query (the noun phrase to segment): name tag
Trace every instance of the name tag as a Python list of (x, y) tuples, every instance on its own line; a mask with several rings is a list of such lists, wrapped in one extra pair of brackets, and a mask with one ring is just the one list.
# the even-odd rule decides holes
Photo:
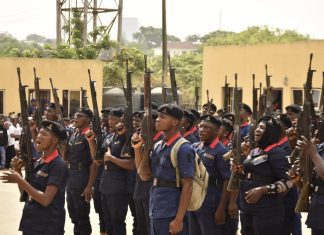
[(48, 177), (48, 174), (40, 170), (37, 172), (37, 175), (47, 178), (45, 177)]
[(116, 145), (121, 143), (119, 142), (121, 141), (117, 141), (113, 143)]
[(75, 142), (74, 145), (78, 145), (84, 143), (82, 141), (80, 142)]
[(253, 159), (253, 163), (254, 165), (258, 165), (259, 164), (267, 161), (268, 157), (267, 155), (261, 155)]

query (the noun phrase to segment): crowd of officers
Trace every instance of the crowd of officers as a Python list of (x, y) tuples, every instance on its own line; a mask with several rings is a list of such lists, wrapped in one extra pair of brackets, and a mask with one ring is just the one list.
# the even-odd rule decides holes
[[(201, 114), (196, 109), (184, 110), (173, 104), (166, 104), (158, 107), (152, 102), (153, 138), (154, 146), (150, 155), (150, 164), (152, 175), (138, 173), (138, 169), (144, 157), (143, 148), (146, 142), (140, 130), (145, 112), (133, 112), (133, 155), (128, 157), (121, 156), (127, 133), (123, 120), (124, 109), (120, 108), (107, 108), (102, 110), (101, 120), (104, 137), (102, 143), (97, 144), (95, 134), (91, 129), (92, 111), (85, 107), (78, 109), (73, 118), (73, 126), (63, 126), (56, 121), (58, 117), (54, 104), (49, 105), (45, 112), (45, 119), (38, 130), (32, 123), (30, 128), (33, 134), (33, 144), (38, 152), (32, 173), (28, 180), (24, 180), (21, 173), (22, 163), (16, 157), (12, 163), (12, 170), (3, 173), (1, 178), (4, 182), (17, 183), (20, 189), (28, 193), (29, 197), (25, 203), (19, 229), (25, 235), (45, 234), (50, 235), (64, 234), (65, 212), (64, 206), (66, 197), (68, 214), (74, 226), (74, 235), (88, 235), (93, 232), (89, 217), (91, 200), (93, 197), (94, 207), (99, 216), (100, 234), (119, 235), (126, 234), (126, 215), (129, 207), (133, 217), (133, 234), (143, 235), (148, 234), (160, 235), (173, 234), (209, 235), (213, 234), (235, 235), (238, 231), (239, 219), (242, 235), (275, 235), (301, 234), (301, 215), (294, 212), (298, 195), (298, 189), (292, 182), (287, 173), (291, 167), (288, 158), (295, 147), (300, 148), (307, 152), (315, 166), (313, 181), (314, 190), (306, 223), (312, 230), (312, 235), (324, 235), (323, 215), (324, 211), (324, 144), (319, 140), (301, 139), (295, 146), (295, 121), (302, 109), (297, 105), (286, 106), (286, 113), (277, 113), (263, 117), (256, 123), (254, 135), (258, 148), (252, 149), (247, 138), (252, 127), (250, 122), (251, 108), (245, 104), (240, 105), (242, 152), (245, 158), (243, 164), (236, 165), (224, 160), (223, 155), (229, 151), (234, 128), (234, 114), (217, 112), (215, 104), (204, 104)], [(208, 190), (201, 208), (193, 212), (187, 211), (192, 191), (193, 177), (195, 172), (194, 163), (197, 154), (209, 173)], [(190, 142), (181, 145), (177, 153), (178, 168), (181, 181), (180, 189), (176, 184), (176, 171), (170, 159), (171, 149), (183, 137)], [(237, 171), (241, 174), (240, 191), (228, 192), (227, 185), (232, 171)], [(104, 161), (95, 158), (99, 148)]]

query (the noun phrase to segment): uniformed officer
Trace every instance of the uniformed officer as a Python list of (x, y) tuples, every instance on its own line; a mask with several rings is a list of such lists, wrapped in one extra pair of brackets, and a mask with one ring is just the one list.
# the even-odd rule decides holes
[(23, 178), (21, 172), (21, 163), (16, 159), (13, 160), (13, 169), (8, 172), (4, 172), (0, 179), (7, 183), (17, 183), (20, 190), (27, 192), (28, 198), (25, 204), (22, 217), (20, 223), (19, 230), (25, 235), (64, 235), (65, 211), (64, 207), (65, 193), (65, 188), (68, 177), (68, 170), (66, 164), (59, 155), (57, 148), (58, 143), (66, 138), (66, 131), (60, 124), (50, 121), (43, 121), (39, 132), (37, 138), (36, 146), (38, 151), (42, 152), (42, 156), (39, 160), (35, 162), (34, 167), (27, 183)]
[(79, 235), (87, 235), (92, 233), (89, 215), (90, 211), (90, 202), (92, 195), (97, 172), (97, 166), (93, 163), (92, 159), (96, 154), (96, 145), (94, 133), (90, 130), (89, 125), (93, 115), (92, 111), (88, 108), (83, 107), (78, 109), (74, 117), (74, 123), (76, 131), (71, 137), (69, 142), (67, 154), (67, 160), (68, 162), (70, 175), (67, 187), (67, 204), (70, 218), (74, 226), (74, 234)]
[[(102, 164), (98, 166), (98, 167), (96, 179), (94, 186), (94, 190), (93, 199), (95, 211), (99, 216), (99, 220), (100, 234), (104, 235), (108, 233), (108, 231), (106, 231), (105, 221), (101, 204), (101, 194), (99, 189), (102, 173), (104, 169), (104, 165)], [(102, 139), (104, 140), (108, 137), (109, 139), (109, 123), (108, 125), (109, 117), (109, 113), (111, 109), (112, 108), (106, 108), (102, 110), (101, 109), (102, 119), (101, 117), (102, 135)], [(110, 220), (106, 222), (110, 224)], [(106, 226), (109, 227), (109, 226), (110, 225)]]
[(313, 143), (308, 140), (304, 137), (302, 137), (302, 141), (299, 143), (299, 147), (305, 149), (307, 156), (309, 156), (314, 165), (313, 177), (312, 182), (314, 189), (314, 191), (311, 197), (310, 205), (306, 222), (307, 226), (312, 229), (312, 235), (324, 235), (324, 222), (323, 218), (324, 208), (324, 142), (320, 143), (316, 148)]
[[(150, 194), (150, 206), (149, 206), (151, 222), (151, 234), (155, 235), (158, 234), (188, 234), (188, 227), (186, 213), (191, 197), (194, 172), (194, 159), (195, 155), (194, 151), (188, 143), (181, 145), (177, 153), (177, 162), (179, 169), (179, 173), (181, 184), (181, 188), (176, 188), (176, 170), (173, 166), (170, 158), (171, 150), (174, 145), (181, 137), (179, 130), (183, 113), (179, 106), (172, 104), (166, 104), (159, 107), (158, 112), (158, 117), (156, 121), (156, 131), (163, 131), (165, 138), (160, 142), (155, 145), (151, 155), (151, 165), (154, 179)], [(143, 180), (148, 180), (143, 178)]]
[(192, 130), (193, 130), (193, 133), (195, 137), (199, 140), (199, 135), (198, 126), (200, 117), (200, 113), (195, 109), (189, 109), (188, 111), (192, 113), (195, 117), (196, 123), (195, 121), (195, 125)]
[(251, 116), (252, 112), (251, 108), (246, 104), (245, 103), (241, 103), (240, 106), (240, 113), (241, 123), (241, 127), (240, 132), (242, 141), (246, 136), (248, 136), (251, 126), (250, 122), (249, 121), (249, 117)]
[[(240, 167), (243, 178), (240, 189), (241, 216), (242, 234), (258, 234), (262, 235), (285, 234), (283, 230), (284, 210), (283, 200), (281, 194), (286, 192), (293, 186), (287, 177), (286, 171), (290, 168), (284, 152), (277, 144), (280, 138), (280, 128), (278, 123), (274, 119), (264, 118), (260, 120), (255, 132), (255, 140), (259, 147), (250, 151), (246, 146), (242, 146), (242, 152), (247, 157), (243, 164), (243, 168)], [(235, 166), (231, 170), (238, 170)]]
[(195, 137), (194, 132), (196, 130), (195, 123), (196, 122), (195, 117), (192, 113), (188, 111), (184, 111), (183, 113), (183, 117), (181, 121), (181, 125), (180, 132), (183, 138), (187, 139), (191, 144), (198, 142), (200, 140)]
[[(46, 107), (45, 112), (45, 119), (47, 120), (54, 121), (58, 121), (58, 116), (56, 115), (58, 115), (56, 110), (56, 106), (55, 103), (51, 103)], [(64, 109), (62, 105), (60, 105), (61, 112), (63, 113), (64, 111)]]
[[(224, 161), (223, 156), (228, 150), (226, 148), (220, 141), (218, 137), (218, 132), (221, 125), (220, 119), (210, 115), (203, 115), (200, 119), (199, 134), (200, 132), (200, 142), (193, 144), (192, 146), (202, 161), (209, 175), (209, 182), (207, 193), (203, 203), (200, 209), (194, 212), (191, 212), (189, 218), (189, 228), (190, 234), (204, 235), (211, 234), (221, 234), (219, 225), (225, 223), (225, 211), (229, 198), (229, 193), (227, 190), (228, 179), (230, 178), (230, 170), (229, 163)], [(230, 203), (234, 203), (234, 207), (236, 207), (235, 217), (238, 213), (235, 200), (231, 200)]]
[(124, 124), (121, 129), (117, 129), (117, 127), (121, 122), (121, 118), (123, 114), (123, 109), (119, 108), (115, 108), (110, 111), (109, 116), (109, 126), (113, 132), (113, 134), (110, 139), (107, 139), (101, 149), (104, 154), (104, 158), (105, 168), (103, 172), (100, 184), (101, 199), (105, 222), (111, 220), (111, 228), (107, 228), (108, 235), (126, 235), (126, 226), (125, 222), (131, 190), (131, 175), (129, 171), (135, 169), (134, 158), (124, 158), (121, 154), (122, 149), (126, 140)]
[[(202, 115), (210, 114), (213, 115), (216, 113), (217, 109), (216, 105), (212, 103), (205, 103), (202, 107)], [(208, 114), (208, 110), (209, 108), (209, 112)]]
[(298, 117), (302, 110), (301, 106), (296, 104), (290, 104), (292, 105), (288, 105), (285, 109), (286, 109), (286, 112), (292, 122), (296, 120), (297, 120)]
[[(140, 176), (137, 173), (136, 180), (135, 191), (133, 196), (135, 203), (137, 220), (138, 226), (138, 234), (142, 235), (146, 235), (150, 234), (150, 225), (149, 208), (149, 204), (150, 190), (152, 186), (153, 182), (152, 178), (146, 181), (141, 180)], [(135, 161), (136, 167), (138, 170), (142, 162), (143, 156), (143, 149), (145, 141), (139, 134), (135, 132), (132, 139), (133, 141), (133, 146), (135, 154)], [(156, 131), (155, 126), (155, 122), (157, 118), (157, 111), (152, 109), (152, 117), (153, 145), (158, 142), (162, 140), (164, 136), (162, 131)]]
[(222, 118), (224, 119), (221, 120), (221, 125), (219, 129), (218, 136), (220, 140), (224, 145), (225, 147), (229, 147), (228, 146), (232, 138), (233, 131), (234, 129), (230, 120)]

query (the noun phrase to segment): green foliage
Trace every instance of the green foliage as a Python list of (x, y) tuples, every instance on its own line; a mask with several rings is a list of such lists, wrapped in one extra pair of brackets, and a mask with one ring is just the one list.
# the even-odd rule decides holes
[(185, 39), (185, 41), (187, 41), (195, 43), (200, 41), (201, 39), (201, 37), (197, 34), (191, 34), (193, 35), (188, 35)]
[(252, 45), (266, 43), (273, 43), (294, 42), (304, 40), (309, 40), (309, 36), (302, 35), (292, 30), (286, 30), (276, 29), (272, 30), (265, 26), (260, 27), (256, 26), (250, 27), (248, 29), (238, 33), (222, 31), (218, 31), (212, 32), (202, 37), (201, 40), (206, 45), (212, 46), (233, 45)]
[[(133, 36), (139, 49), (146, 52), (153, 48), (162, 46), (162, 30), (161, 28), (157, 28), (150, 26), (147, 27), (141, 27), (139, 28), (139, 32), (134, 33)], [(175, 36), (171, 35), (167, 35), (167, 40), (170, 41), (181, 41), (180, 39)]]
[(126, 75), (126, 59), (128, 59), (129, 70), (133, 72), (133, 82), (134, 86), (140, 83), (140, 79), (135, 79), (143, 76), (144, 66), (144, 55), (141, 51), (136, 48), (132, 47), (122, 47), (116, 52), (111, 61), (104, 63), (104, 86), (122, 86), (122, 80), (124, 82)]
[(36, 34), (31, 34), (27, 36), (26, 39), (28, 41), (33, 41), (39, 43), (44, 43), (46, 40), (47, 39), (43, 36)]

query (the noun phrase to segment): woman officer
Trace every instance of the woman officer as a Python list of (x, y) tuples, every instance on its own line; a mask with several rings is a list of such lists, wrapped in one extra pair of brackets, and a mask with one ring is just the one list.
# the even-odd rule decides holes
[(64, 204), (64, 200), (65, 188), (68, 176), (68, 170), (65, 163), (58, 153), (57, 149), (58, 143), (66, 138), (66, 130), (58, 123), (51, 121), (43, 121), (39, 132), (37, 136), (36, 147), (38, 152), (42, 152), (42, 157), (34, 163), (34, 167), (28, 181), (24, 180), (21, 173), (21, 164), (17, 163), (13, 163), (13, 169), (8, 172), (4, 172), (0, 179), (6, 183), (17, 183), (20, 190), (24, 191), (29, 195), (24, 207), (22, 217), (20, 223), (19, 230), (23, 232), (23, 235), (57, 235), (64, 234), (65, 213)]
[(242, 151), (246, 158), (241, 167), (232, 166), (232, 170), (240, 169), (242, 174), (242, 178), (240, 189), (240, 198), (242, 214), (241, 213), (242, 234), (245, 235), (281, 235), (285, 233), (282, 230), (284, 215), (284, 208), (282, 196), (280, 194), (284, 193), (292, 187), (292, 183), (288, 179), (287, 173), (289, 165), (284, 152), (276, 143), (280, 140), (280, 127), (276, 121), (270, 117), (265, 117), (260, 120), (255, 132), (255, 140), (259, 147), (251, 151), (242, 145)]

